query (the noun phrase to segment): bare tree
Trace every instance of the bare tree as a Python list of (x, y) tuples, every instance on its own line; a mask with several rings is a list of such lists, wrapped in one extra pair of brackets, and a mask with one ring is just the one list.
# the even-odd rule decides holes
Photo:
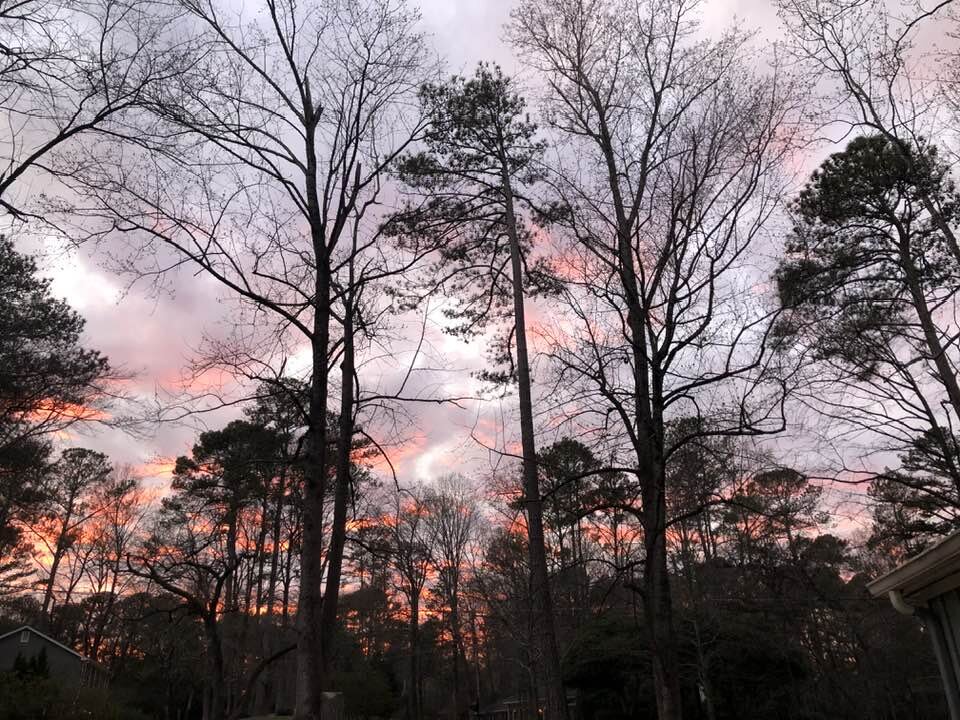
[(120, 124), (120, 117), (144, 98), (148, 86), (178, 71), (168, 48), (156, 44), (164, 24), (141, 3), (118, 0), (2, 0), (0, 10), (0, 110), (7, 133), (0, 146), (0, 208), (19, 220), (37, 216), (30, 200), (32, 179), (45, 182), (76, 170), (74, 148), (82, 136), (110, 137)]
[(106, 629), (118, 601), (124, 592), (130, 578), (124, 574), (124, 559), (131, 545), (138, 539), (141, 525), (149, 508), (139, 478), (130, 466), (122, 466), (115, 469), (111, 477), (102, 489), (99, 504), (103, 509), (97, 520), (95, 531), (90, 541), (95, 548), (94, 559), (86, 568), (86, 581), (92, 591), (102, 597), (102, 601), (91, 607), (91, 611), (96, 610), (97, 616), (91, 617), (84, 649), (90, 657), (98, 658), (105, 638)]
[(405, 691), (407, 702), (407, 713), (409, 720), (421, 720), (423, 713), (420, 650), (420, 611), (422, 594), (429, 578), (433, 557), (433, 545), (436, 537), (434, 529), (426, 522), (429, 510), (418, 492), (398, 489), (393, 497), (393, 510), (389, 520), (389, 555), (397, 581), (397, 587), (407, 601), (408, 621), (408, 679)]
[(127, 569), (136, 576), (148, 581), (175, 599), (172, 607), (179, 607), (200, 621), (204, 640), (205, 662), (203, 677), (203, 720), (224, 720), (227, 710), (226, 675), (222, 633), (223, 599), (226, 586), (234, 576), (241, 558), (228, 556), (226, 534), (218, 517), (208, 517), (203, 499), (183, 492), (165, 499), (162, 509), (148, 535), (126, 558)]
[(462, 475), (448, 475), (441, 478), (436, 489), (430, 488), (425, 492), (424, 503), (427, 510), (426, 521), (431, 530), (434, 546), (433, 561), (437, 576), (437, 591), (442, 596), (448, 619), (453, 646), (453, 672), (454, 710), (457, 718), (466, 713), (465, 672), (466, 658), (461, 603), (470, 557), (471, 544), (477, 540), (478, 525), (480, 518), (477, 492)]
[[(71, 183), (83, 200), (73, 210), (85, 218), (83, 231), (104, 241), (128, 238), (130, 267), (142, 278), (186, 264), (218, 281), (250, 315), (230, 347), (213, 353), (261, 381), (281, 374), (289, 356), (305, 344), (312, 358), (305, 377), (311, 393), (300, 409), (307, 428), (301, 574), (299, 603), (298, 717), (318, 718), (330, 658), (323, 646), (335, 622), (350, 477), (344, 459), (352, 445), (352, 352), (341, 353), (341, 343), (352, 339), (352, 308), (338, 316), (337, 254), (379, 192), (384, 171), (421, 130), (419, 118), (408, 113), (408, 102), (430, 65), (415, 13), (393, 0), (320, 0), (308, 4), (267, 0), (256, 21), (214, 2), (186, 0), (176, 4), (183, 16), (168, 31), (189, 38), (188, 67), (168, 82), (156, 85), (136, 123), (136, 139), (117, 148), (100, 147), (96, 163)], [(331, 363), (343, 357), (342, 406), (338, 462), (330, 458), (327, 427)], [(332, 535), (325, 548), (322, 523), (330, 467), (336, 469)], [(327, 567), (325, 593), (322, 588), (324, 561)], [(337, 339), (338, 318), (345, 332)]]
[(510, 36), (527, 62), (543, 74), (547, 87), (546, 114), (569, 149), (561, 154), (554, 182), (571, 210), (569, 229), (574, 240), (558, 266), (565, 279), (571, 331), (560, 325), (549, 334), (558, 371), (557, 392), (564, 394), (577, 424), (617, 441), (611, 452), (634, 457), (641, 504), (627, 506), (643, 525), (645, 553), (641, 591), (652, 658), (657, 709), (661, 720), (682, 717), (680, 679), (667, 560), (666, 462), (687, 437), (668, 445), (664, 429), (670, 416), (719, 416), (719, 433), (768, 433), (783, 428), (780, 385), (764, 343), (772, 323), (757, 286), (763, 279), (751, 271), (751, 251), (784, 194), (778, 170), (790, 144), (791, 83), (780, 75), (760, 76), (748, 70), (748, 37), (734, 30), (713, 41), (698, 40), (695, 7), (685, 2), (658, 3), (567, 0), (557, 3), (522, 2), (514, 13)]
[(96, 501), (103, 486), (108, 480), (112, 469), (104, 454), (82, 448), (64, 450), (54, 467), (52, 474), (52, 481), (47, 493), (45, 518), (50, 527), (43, 525), (34, 529), (35, 535), (40, 539), (50, 555), (50, 563), (44, 583), (42, 610), (45, 620), (49, 622), (52, 611), (52, 604), (60, 565), (71, 546), (78, 541), (83, 526), (104, 509)]

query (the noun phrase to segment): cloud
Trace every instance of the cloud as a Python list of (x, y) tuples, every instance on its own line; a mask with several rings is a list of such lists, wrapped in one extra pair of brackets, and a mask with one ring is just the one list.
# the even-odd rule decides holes
[[(85, 340), (117, 365), (136, 373), (130, 390), (148, 402), (156, 392), (174, 388), (205, 335), (221, 336), (230, 331), (230, 305), (215, 282), (204, 276), (185, 271), (169, 274), (162, 292), (154, 293), (142, 283), (127, 287), (100, 262), (97, 249), (90, 247), (69, 253), (52, 241), (45, 246), (44, 268), (53, 279), (53, 292), (67, 299), (87, 320)], [(406, 419), (394, 430), (388, 427), (390, 418), (376, 417), (395, 466), (403, 478), (430, 480), (454, 469), (480, 475), (503, 461), (493, 448), (513, 447), (517, 439), (515, 399), (511, 396), (488, 404), (466, 399), (462, 404), (405, 403)], [(431, 34), (438, 53), (447, 58), (449, 72), (469, 72), (479, 60), (497, 61), (510, 73), (520, 69), (502, 35), (514, 3), (510, 0), (426, 0), (421, 3), (424, 29)], [(419, 358), (404, 394), (413, 397), (478, 396), (483, 388), (470, 374), (486, 366), (484, 339), (465, 342), (442, 332), (444, 321), (436, 307), (428, 334), (429, 351)], [(108, 452), (115, 461), (139, 464), (147, 475), (161, 477), (168, 474), (161, 458), (173, 458), (189, 451), (196, 435), (197, 426), (165, 424), (148, 437), (134, 437), (115, 430), (72, 435), (71, 441)], [(419, 332), (418, 319), (399, 319), (395, 331), (407, 340), (396, 343), (391, 357), (363, 368), (363, 386), (388, 392), (399, 387), (408, 369), (411, 349)], [(703, 17), (709, 27), (725, 27), (739, 14), (749, 26), (762, 26), (764, 33), (776, 33), (777, 22), (773, 5), (763, 0), (715, 0), (706, 4)], [(233, 408), (200, 419), (208, 427), (221, 426), (239, 413)], [(309, 368), (310, 352), (305, 348), (295, 352), (288, 366), (296, 371)], [(531, 326), (549, 322), (551, 317), (538, 303), (530, 303)]]

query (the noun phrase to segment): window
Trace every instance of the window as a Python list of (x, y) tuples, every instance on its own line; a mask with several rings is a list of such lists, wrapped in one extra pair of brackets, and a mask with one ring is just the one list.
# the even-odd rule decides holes
[(30, 632), (29, 630), (22, 630), (20, 634), (20, 644), (28, 644), (29, 640)]

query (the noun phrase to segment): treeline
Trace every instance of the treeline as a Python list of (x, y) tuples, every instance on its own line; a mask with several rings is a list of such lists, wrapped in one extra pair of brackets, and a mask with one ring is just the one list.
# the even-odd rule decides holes
[[(67, 450), (47, 470), (24, 536), (5, 556), (36, 557), (1, 599), (5, 625), (33, 624), (104, 665), (111, 673), (110, 696), (119, 717), (235, 717), (291, 711), (295, 696), (296, 597), (300, 576), (302, 471), (295, 450), (301, 430), (285, 426), (283, 404), (264, 396), (239, 421), (200, 435), (190, 456), (178, 458), (169, 492), (153, 503), (135, 478), (89, 450)], [(691, 717), (933, 717), (944, 711), (937, 670), (920, 625), (868, 597), (864, 583), (890, 562), (873, 541), (860, 548), (822, 530), (827, 519), (820, 486), (742, 441), (700, 442), (672, 463), (668, 552), (684, 687)], [(401, 490), (378, 481), (359, 464), (354, 467), (344, 577), (332, 676), (350, 717), (460, 717), (514, 698), (525, 715), (537, 712), (539, 625), (533, 612), (522, 504), (512, 474), (492, 486), (456, 474)], [(545, 537), (565, 686), (583, 717), (643, 716), (655, 712), (650, 653), (642, 638), (643, 529), (638, 517), (637, 488), (626, 474), (607, 471), (585, 444), (565, 438), (540, 453)], [(892, 529), (878, 520), (873, 537), (884, 537)], [(80, 467), (89, 481), (77, 486)]]
[[(196, 349), (193, 396), (160, 407), (161, 421), (233, 407), (243, 418), (200, 435), (164, 489), (142, 487), (135, 472), (65, 441), (81, 425), (135, 426), (129, 378), (82, 341), (83, 323), (8, 238), (0, 242), (0, 443), (2, 584), (7, 620), (37, 624), (111, 668), (116, 701), (156, 717), (230, 718), (274, 709), (320, 719), (328, 690), (344, 692), (350, 716), (460, 717), (513, 696), (523, 716), (790, 717), (929, 717), (943, 711), (922, 629), (865, 597), (863, 581), (956, 529), (959, 498), (956, 293), (960, 252), (954, 125), (959, 111), (956, 53), (924, 54), (913, 42), (924, 33), (956, 30), (949, 1), (928, 8), (798, 0), (778, 3), (785, 41), (773, 51), (741, 28), (704, 27), (697, 6), (680, 1), (519, 0), (505, 35), (536, 89), (536, 107), (498, 66), (482, 62), (471, 75), (447, 78), (415, 9), (401, 0), (265, 1), (256, 14), (210, 0), (168, 2), (0, 0), (0, 79), (6, 123), (0, 205), (16, 237), (56, 236), (78, 244), (129, 281), (159, 289), (200, 278), (219, 287), (232, 326)], [(391, 456), (423, 408), (462, 405), (516, 390), (517, 403), (490, 434), (498, 471), (485, 478), (468, 468), (434, 485), (394, 474)], [(431, 351), (434, 326), (488, 348), (485, 366), (468, 379)], [(821, 136), (841, 128), (843, 144), (795, 192), (795, 177)], [(829, 516), (848, 485), (870, 529), (854, 534)], [(208, 376), (231, 377), (231, 387), (203, 387)], [(35, 681), (16, 672), (4, 694)]]

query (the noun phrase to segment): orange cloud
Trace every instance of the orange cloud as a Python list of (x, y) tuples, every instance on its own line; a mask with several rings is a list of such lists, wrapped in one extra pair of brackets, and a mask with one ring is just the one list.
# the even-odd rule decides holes
[(98, 420), (102, 421), (110, 419), (110, 415), (104, 409), (70, 403), (58, 402), (51, 398), (43, 399), (33, 410), (24, 414), (24, 419), (30, 422), (43, 423), (52, 421), (63, 422), (71, 422), (81, 420)]
[(144, 478), (167, 479), (172, 476), (175, 466), (175, 459), (168, 457), (159, 457), (141, 464), (137, 468), (138, 474)]

